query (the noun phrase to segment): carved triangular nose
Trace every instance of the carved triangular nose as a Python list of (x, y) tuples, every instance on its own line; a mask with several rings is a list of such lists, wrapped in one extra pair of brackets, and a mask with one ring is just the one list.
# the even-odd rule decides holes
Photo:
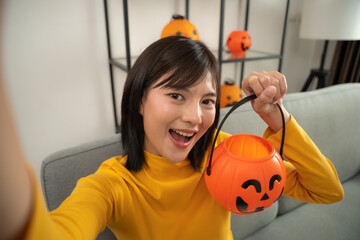
[(265, 193), (261, 199), (259, 200), (263, 201), (269, 199), (269, 196)]

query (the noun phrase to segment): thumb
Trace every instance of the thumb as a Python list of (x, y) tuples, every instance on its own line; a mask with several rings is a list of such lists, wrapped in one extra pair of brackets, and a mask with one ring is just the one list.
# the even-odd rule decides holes
[(276, 95), (276, 89), (274, 86), (270, 86), (266, 88), (265, 88), (255, 100), (253, 100), (252, 105), (255, 112), (261, 116), (261, 115), (266, 114), (271, 111), (272, 111), (273, 100), (275, 95)]
[(254, 105), (253, 105), (255, 112), (256, 112), (261, 115), (262, 114), (270, 110), (268, 108), (269, 106), (269, 104), (273, 104), (273, 100), (276, 94), (276, 89), (274, 86), (270, 86), (261, 92), (261, 93), (254, 101)]
[(266, 100), (270, 100), (271, 103), (276, 94), (276, 87), (272, 86), (270, 86), (268, 87), (264, 90), (264, 94), (266, 98)]
[(276, 88), (273, 86), (269, 86), (261, 92), (261, 93), (257, 98), (257, 102), (259, 105), (263, 105), (272, 104), (274, 100), (273, 100), (276, 94)]

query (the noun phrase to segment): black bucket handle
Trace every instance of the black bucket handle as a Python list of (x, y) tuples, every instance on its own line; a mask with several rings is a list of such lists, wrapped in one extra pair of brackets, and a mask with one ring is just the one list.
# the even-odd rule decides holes
[[(215, 148), (216, 140), (225, 121), (229, 116), (232, 112), (242, 105), (249, 101), (256, 99), (258, 97), (255, 95), (251, 95), (244, 98), (240, 101), (234, 104), (232, 107), (225, 116), (221, 122), (217, 131), (214, 138), (210, 155), (209, 163), (207, 168), (206, 171), (207, 175), (210, 176), (211, 172), (211, 166), (214, 148)], [(282, 123), (283, 127), (281, 144), (279, 152), (282, 158), (284, 159), (283, 154), (283, 149), (285, 138), (285, 119), (284, 114), (279, 104), (277, 102), (276, 104), (280, 111), (282, 118)]]

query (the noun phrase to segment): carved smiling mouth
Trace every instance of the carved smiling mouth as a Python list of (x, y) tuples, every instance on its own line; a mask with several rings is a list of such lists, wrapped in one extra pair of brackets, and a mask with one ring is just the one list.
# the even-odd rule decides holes
[(249, 49), (249, 47), (245, 47), (244, 43), (241, 43), (242, 50), (245, 51)]
[(170, 129), (169, 132), (172, 137), (175, 141), (183, 144), (187, 144), (193, 137), (195, 134), (195, 132), (186, 132), (178, 130), (172, 129)]

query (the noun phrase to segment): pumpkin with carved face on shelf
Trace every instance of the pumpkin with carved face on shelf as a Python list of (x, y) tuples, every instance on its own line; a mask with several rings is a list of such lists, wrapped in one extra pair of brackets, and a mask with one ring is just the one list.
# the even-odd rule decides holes
[(176, 14), (172, 16), (172, 21), (166, 25), (163, 29), (161, 34), (161, 38), (164, 38), (170, 36), (183, 36), (198, 41), (199, 39), (199, 35), (197, 30), (195, 26), (189, 21), (182, 16), (180, 15), (176, 15)]
[(227, 39), (226, 45), (230, 52), (234, 55), (242, 57), (246, 57), (245, 56), (246, 51), (250, 48), (252, 44), (252, 40), (250, 34), (245, 30), (243, 31), (234, 31), (230, 33)]
[(241, 88), (235, 85), (234, 81), (228, 80), (226, 80), (224, 84), (221, 86), (220, 93), (220, 108), (223, 108), (231, 106), (235, 103), (243, 99), (243, 94)]

